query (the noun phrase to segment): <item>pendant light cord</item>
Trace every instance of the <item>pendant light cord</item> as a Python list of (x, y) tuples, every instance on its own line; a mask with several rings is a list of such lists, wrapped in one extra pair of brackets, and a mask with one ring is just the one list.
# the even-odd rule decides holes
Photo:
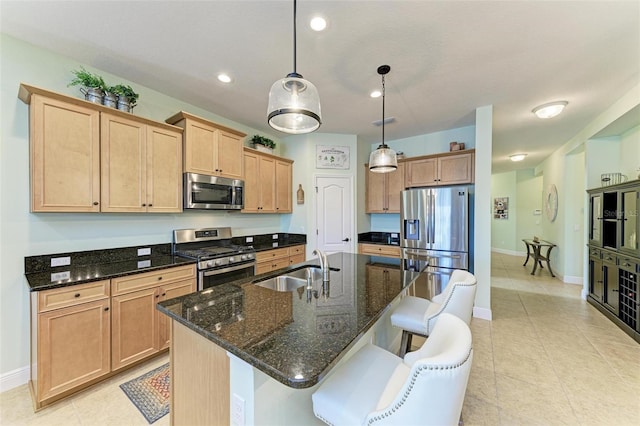
[(296, 33), (296, 16), (297, 2), (298, 1), (294, 0), (293, 11), (293, 73), (297, 75), (296, 64), (296, 54), (297, 50), (296, 41), (297, 38)]
[(382, 76), (382, 102), (383, 100), (382, 109), (382, 146), (386, 148), (385, 139), (385, 77), (383, 73)]

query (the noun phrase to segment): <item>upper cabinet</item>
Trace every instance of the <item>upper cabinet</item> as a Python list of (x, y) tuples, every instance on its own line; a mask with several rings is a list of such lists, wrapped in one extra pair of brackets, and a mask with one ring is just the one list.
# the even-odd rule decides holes
[(245, 147), (244, 152), (245, 185), (244, 213), (292, 213), (292, 160), (264, 153)]
[(424, 156), (407, 159), (406, 164), (406, 170), (405, 183), (406, 187), (417, 187), (474, 183), (474, 158), (475, 150), (466, 150), (464, 151), (457, 151), (435, 155)]
[(396, 171), (388, 173), (376, 173), (369, 171), (368, 164), (365, 164), (366, 182), (366, 213), (400, 213), (400, 197), (401, 191), (405, 189), (405, 162), (398, 162), (398, 167)]
[(19, 98), (30, 106), (30, 138), (31, 212), (182, 212), (182, 179), (181, 175), (182, 153), (182, 129), (163, 123), (157, 122), (79, 99), (23, 84), (20, 87)]
[(184, 129), (184, 172), (195, 173), (237, 179), (243, 179), (243, 139), (246, 135), (240, 132), (217, 124), (210, 121), (182, 111), (166, 120), (167, 123), (175, 125)]

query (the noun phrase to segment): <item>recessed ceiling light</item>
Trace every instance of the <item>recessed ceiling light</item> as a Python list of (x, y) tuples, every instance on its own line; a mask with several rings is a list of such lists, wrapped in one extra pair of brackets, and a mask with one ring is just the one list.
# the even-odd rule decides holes
[(568, 103), (567, 101), (557, 101), (541, 105), (533, 109), (532, 111), (538, 118), (545, 119), (552, 118), (556, 116), (561, 113)]
[(314, 17), (310, 22), (310, 27), (315, 31), (323, 31), (326, 27), (327, 24), (325, 19), (321, 17)]
[(377, 98), (381, 96), (382, 95), (381, 91), (377, 90), (375, 90), (371, 92), (370, 97), (375, 98)]
[(225, 83), (229, 83), (231, 82), (231, 78), (229, 75), (222, 73), (217, 76), (217, 77), (219, 81)]
[(513, 154), (515, 155), (511, 155), (508, 157), (512, 160), (510, 161), (516, 162), (524, 160), (524, 158), (528, 155), (526, 154)]

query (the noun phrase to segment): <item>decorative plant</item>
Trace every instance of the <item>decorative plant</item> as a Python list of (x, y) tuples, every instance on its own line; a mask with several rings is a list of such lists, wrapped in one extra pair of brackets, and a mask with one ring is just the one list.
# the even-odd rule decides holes
[(262, 145), (268, 148), (272, 149), (276, 147), (276, 144), (270, 139), (259, 135), (255, 135), (251, 138), (251, 142), (255, 145)]
[(75, 70), (71, 72), (76, 76), (68, 85), (68, 87), (73, 86), (80, 85), (89, 88), (99, 89), (105, 91), (107, 90), (106, 84), (101, 76), (91, 73), (82, 67), (80, 67), (80, 70)]
[(126, 85), (119, 84), (108, 88), (107, 92), (113, 93), (128, 100), (128, 101), (134, 107), (139, 96), (130, 86)]

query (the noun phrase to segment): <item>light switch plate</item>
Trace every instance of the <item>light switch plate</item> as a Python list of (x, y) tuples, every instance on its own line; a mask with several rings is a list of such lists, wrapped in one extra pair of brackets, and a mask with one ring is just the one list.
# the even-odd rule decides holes
[(68, 271), (63, 271), (65, 272), (61, 272), (53, 273), (51, 275), (51, 282), (61, 281), (70, 279), (70, 272)]
[(139, 248), (137, 252), (138, 254), (138, 256), (143, 256), (152, 254), (151, 253), (151, 249), (149, 248)]
[(59, 257), (57, 258), (51, 258), (51, 267), (64, 266), (66, 266), (71, 264), (71, 257)]
[(246, 237), (246, 243), (252, 243), (253, 241), (253, 237)]
[(278, 238), (278, 234), (273, 234), (272, 237), (272, 239), (277, 240)]
[(138, 261), (137, 263), (137, 267), (140, 268), (150, 267), (151, 265), (151, 260), (145, 260), (141, 261)]

